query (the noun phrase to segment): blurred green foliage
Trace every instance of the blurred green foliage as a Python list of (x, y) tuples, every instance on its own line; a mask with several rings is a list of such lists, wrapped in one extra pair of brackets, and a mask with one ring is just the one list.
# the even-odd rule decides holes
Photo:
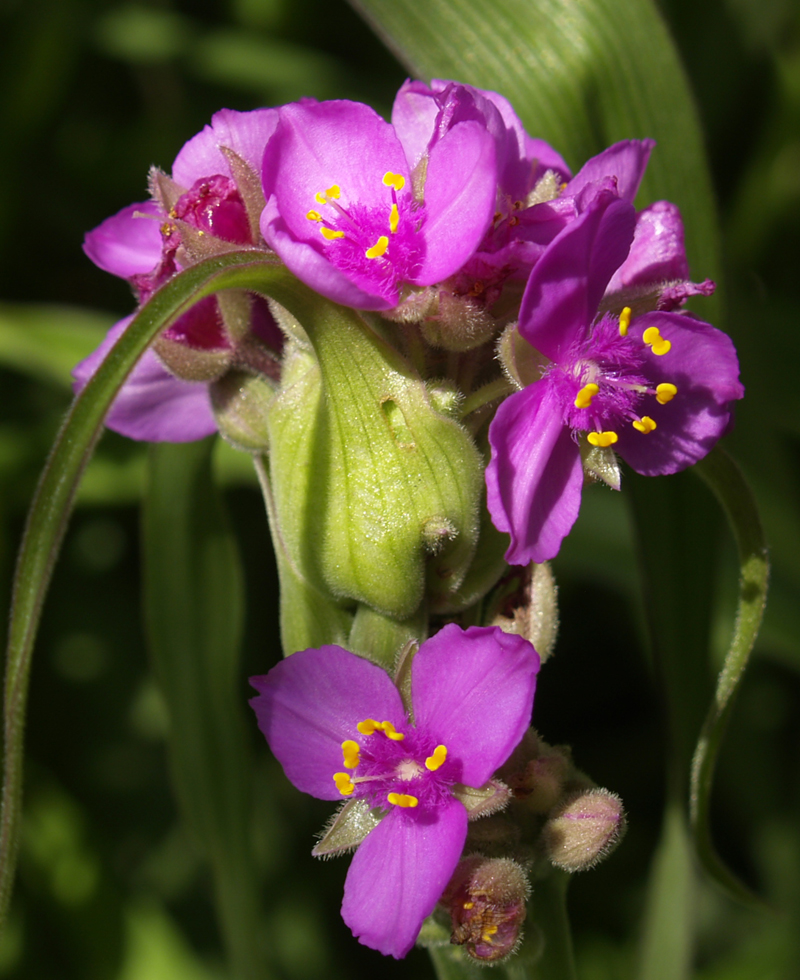
[[(6, 0), (0, 9), (0, 131), (4, 136), (0, 168), (0, 587), (7, 594), (27, 503), (69, 397), (69, 366), (92, 349), (113, 319), (131, 311), (127, 286), (94, 268), (79, 250), (84, 231), (145, 193), (147, 168), (154, 162), (167, 169), (178, 150), (221, 106), (244, 109), (310, 96), (362, 98), (386, 114), (405, 73), (344, 2), (309, 0), (151, 0)], [(725, 321), (740, 352), (748, 392), (727, 445), (754, 485), (774, 553), (773, 591), (763, 633), (722, 754), (713, 819), (721, 853), (780, 913), (772, 917), (742, 910), (701, 884), (692, 894), (699, 935), (690, 975), (702, 980), (793, 980), (800, 972), (800, 399), (788, 375), (800, 345), (800, 14), (791, 0), (664, 0), (662, 5), (698, 99), (720, 206), (725, 264)], [(0, 977), (39, 980), (217, 980), (226, 976), (208, 872), (190, 833), (179, 821), (169, 780), (164, 739), (171, 719), (148, 666), (141, 611), (138, 505), (147, 468), (142, 447), (107, 433), (89, 469), (45, 611), (32, 677), (24, 832), (18, 888), (10, 926), (0, 945)], [(658, 693), (644, 649), (632, 539), (625, 499), (599, 489), (587, 494), (580, 521), (554, 566), (561, 585), (562, 629), (557, 651), (542, 677), (535, 722), (548, 742), (570, 742), (579, 765), (624, 797), (631, 818), (628, 838), (610, 861), (572, 884), (570, 900), (582, 980), (612, 980), (636, 976), (636, 947), (646, 875), (660, 830), (664, 788), (664, 733)], [(431, 976), (424, 954), (398, 965), (356, 945), (337, 915), (346, 862), (313, 863), (309, 849), (330, 808), (290, 788), (253, 728), (255, 815), (251, 847), (264, 888), (264, 979)], [(213, 456), (245, 567), (246, 609), (241, 699), (248, 673), (264, 673), (277, 659), (277, 580), (263, 509), (247, 461), (220, 444)], [(732, 544), (721, 536), (715, 579), (714, 651), (720, 660), (730, 634), (735, 570)]]

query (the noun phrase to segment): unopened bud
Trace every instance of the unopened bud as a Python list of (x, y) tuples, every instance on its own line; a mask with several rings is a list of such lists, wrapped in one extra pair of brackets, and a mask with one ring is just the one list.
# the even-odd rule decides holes
[(420, 328), (426, 340), (433, 346), (452, 351), (467, 351), (486, 343), (497, 331), (497, 321), (483, 307), (468, 296), (455, 295), (445, 290), (440, 290), (438, 297), (438, 303), (435, 311), (421, 322)]
[(511, 956), (519, 944), (530, 888), (525, 872), (519, 864), (508, 858), (487, 859), (481, 855), (471, 855), (460, 862), (441, 900), (450, 913), (452, 921), (451, 943), (462, 946), (472, 958), (485, 963), (493, 963)]
[(519, 634), (531, 642), (543, 662), (548, 658), (554, 647), (557, 636), (559, 622), (557, 597), (558, 591), (554, 576), (548, 563), (533, 564), (522, 570), (515, 569), (509, 573), (493, 595), (490, 610), (490, 622), (507, 632)]
[(264, 452), (268, 446), (267, 412), (269, 404), (274, 396), (274, 389), (265, 379), (243, 372), (231, 371), (210, 385), (209, 391), (212, 407), (221, 435), (237, 449), (247, 452)]
[(609, 854), (620, 841), (627, 827), (621, 798), (602, 787), (579, 791), (566, 798), (557, 808), (543, 828), (541, 839), (547, 855), (553, 864), (569, 872), (588, 870)]
[(509, 379), (520, 387), (524, 387), (541, 379), (543, 369), (549, 362), (543, 355), (532, 347), (519, 333), (516, 323), (512, 323), (505, 329), (497, 344), (497, 355), (503, 369)]

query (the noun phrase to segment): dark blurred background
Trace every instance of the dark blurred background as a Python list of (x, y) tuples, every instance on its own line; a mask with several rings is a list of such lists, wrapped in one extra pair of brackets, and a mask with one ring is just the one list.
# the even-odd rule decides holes
[[(343, 0), (150, 0), (3, 0), (0, 10), (0, 249), (0, 594), (7, 595), (27, 504), (70, 395), (68, 370), (132, 304), (126, 284), (96, 269), (81, 252), (82, 234), (125, 205), (145, 198), (149, 165), (169, 168), (179, 148), (223, 106), (243, 110), (309, 96), (363, 99), (388, 116), (394, 92), (407, 74)], [(663, 0), (662, 4), (699, 102), (720, 210), (726, 271), (724, 324), (739, 348), (748, 394), (728, 443), (756, 489), (773, 549), (775, 586), (766, 621), (723, 753), (713, 811), (721, 853), (745, 880), (786, 913), (782, 916), (756, 916), (701, 887), (696, 977), (702, 980), (789, 980), (800, 885), (800, 387), (794, 387), (800, 333), (800, 12), (793, 0)], [(165, 757), (166, 714), (149, 667), (141, 621), (138, 508), (145, 465), (143, 447), (107, 433), (88, 472), (46, 607), (31, 682), (25, 831), (12, 921), (0, 945), (0, 977), (34, 980), (210, 980), (226, 976), (206, 871), (176, 815)], [(590, 492), (577, 530), (554, 565), (561, 585), (562, 629), (556, 654), (542, 675), (535, 722), (548, 742), (572, 744), (578, 765), (624, 798), (630, 813), (630, 834), (613, 859), (573, 883), (570, 901), (583, 980), (633, 977), (637, 925), (663, 807), (663, 729), (635, 602), (635, 568), (627, 512), (621, 497)], [(337, 915), (347, 861), (313, 862), (308, 851), (330, 808), (291, 789), (253, 730), (258, 792), (264, 796), (256, 848), (268, 911), (264, 977), (307, 980), (430, 972), (423, 952), (403, 966), (356, 945)], [(246, 568), (248, 609), (242, 678), (265, 671), (278, 659), (277, 582), (263, 509), (248, 463), (222, 445), (215, 458)], [(721, 660), (730, 630), (736, 577), (734, 547), (721, 536), (713, 647)]]

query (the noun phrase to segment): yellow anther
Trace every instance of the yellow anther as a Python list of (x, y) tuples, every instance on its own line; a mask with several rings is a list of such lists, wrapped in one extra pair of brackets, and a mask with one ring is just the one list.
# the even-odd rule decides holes
[(674, 398), (678, 391), (677, 387), (673, 384), (669, 383), (660, 383), (656, 389), (656, 397), (658, 402), (663, 405), (666, 404)]
[(340, 186), (335, 184), (325, 190), (315, 194), (315, 200), (321, 204), (326, 204), (332, 199), (338, 199), (341, 195)]
[(575, 407), (582, 409), (589, 407), (594, 396), (598, 393), (599, 389), (598, 385), (594, 383), (588, 383), (578, 393), (574, 402)]
[(612, 431), (605, 431), (601, 432), (592, 432), (588, 433), (587, 438), (588, 442), (593, 446), (603, 448), (607, 448), (618, 441), (618, 437), (616, 433)]
[(354, 769), (358, 766), (360, 759), (360, 747), (358, 743), (353, 740), (347, 740), (342, 743), (343, 757), (343, 762), (344, 766), (350, 769)]
[(365, 256), (369, 259), (374, 259), (383, 256), (387, 249), (388, 248), (389, 240), (387, 236), (380, 236), (375, 245), (365, 251)]
[(312, 209), (307, 212), (306, 216), (308, 220), (315, 221), (320, 221), (322, 217), (318, 211)]
[(644, 416), (639, 420), (634, 420), (632, 423), (633, 427), (638, 431), (644, 434), (651, 432), (657, 428), (656, 422), (650, 416)]
[(357, 724), (357, 730), (364, 735), (370, 735), (378, 731), (382, 731), (392, 740), (399, 741), (404, 739), (404, 734), (396, 731), (393, 724), (389, 721), (379, 722), (373, 719), (365, 719)]
[(333, 779), (336, 785), (337, 790), (343, 795), (346, 796), (350, 795), (354, 792), (355, 786), (348, 773), (340, 772), (333, 774)]
[(324, 238), (329, 241), (345, 237), (343, 231), (334, 230), (324, 226), (319, 229)]
[(390, 229), (392, 233), (396, 233), (399, 223), (399, 211), (397, 205), (393, 203), (391, 209), (389, 221)]
[(392, 187), (397, 191), (402, 190), (405, 184), (405, 178), (401, 175), (390, 172), (386, 172), (383, 177), (383, 184), (388, 187)]
[(619, 330), (620, 336), (626, 336), (628, 332), (632, 312), (631, 308), (626, 306), (621, 312), (619, 318)]
[(393, 725), (390, 721), (384, 721), (379, 726), (384, 732), (388, 738), (394, 741), (399, 741), (404, 739), (404, 734), (396, 731)]
[(665, 339), (661, 336), (658, 328), (653, 325), (644, 331), (642, 340), (646, 345), (650, 346), (654, 354), (660, 356), (668, 353), (671, 348), (671, 342)]
[(387, 799), (390, 804), (405, 808), (412, 808), (417, 806), (419, 802), (417, 798), (409, 794), (389, 793)]
[(447, 757), (447, 749), (445, 745), (439, 744), (435, 749), (432, 755), (425, 760), (425, 765), (428, 770), (435, 771), (442, 766)]
[(473, 908), (475, 904), (474, 902), (470, 901), (469, 902), (465, 902), (462, 906), (464, 910), (469, 910)]
[(491, 944), (492, 938), (498, 931), (498, 925), (492, 925), (485, 928), (481, 936), (482, 942)]

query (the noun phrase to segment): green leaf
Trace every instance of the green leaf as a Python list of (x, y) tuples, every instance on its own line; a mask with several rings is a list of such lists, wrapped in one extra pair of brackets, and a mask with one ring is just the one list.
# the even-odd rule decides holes
[(145, 610), (153, 664), (168, 707), (170, 719), (169, 742), (174, 784), (184, 817), (212, 868), (219, 913), (234, 976), (255, 980), (264, 974), (259, 940), (260, 924), (259, 882), (250, 847), (249, 753), (243, 711), (246, 693), (240, 673), (240, 648), (244, 616), (243, 575), (237, 550), (211, 475), (212, 439), (179, 445), (161, 444), (151, 447), (149, 477), (143, 517), (143, 538)]
[(696, 466), (696, 472), (711, 488), (725, 512), (736, 540), (740, 565), (738, 605), (732, 640), (718, 679), (714, 697), (705, 719), (692, 762), (691, 774), (690, 817), (695, 846), (702, 865), (712, 878), (732, 896), (748, 905), (763, 909), (764, 905), (731, 873), (718, 856), (711, 837), (710, 818), (710, 799), (715, 763), (739, 687), (762, 620), (767, 595), (769, 568), (767, 548), (755, 500), (737, 465), (721, 448), (717, 448)]
[(686, 820), (682, 805), (676, 801), (667, 806), (659, 843), (650, 875), (646, 900), (637, 980), (688, 980), (693, 974), (692, 970), (697, 910), (695, 904), (696, 884)]
[(640, 201), (668, 198), (680, 206), (685, 218), (688, 255), (697, 275), (719, 280), (718, 237), (712, 191), (695, 107), (677, 53), (654, 3), (649, 0), (429, 0), (423, 4), (414, 0), (350, 0), (414, 76), (427, 80), (435, 77), (460, 81), (497, 91), (510, 100), (531, 135), (548, 140), (575, 170), (590, 156), (619, 139), (653, 137), (658, 143), (641, 190)]
[(80, 479), (90, 458), (113, 399), (137, 361), (160, 331), (198, 300), (224, 288), (247, 288), (276, 293), (277, 298), (287, 304), (295, 296), (293, 276), (262, 254), (251, 251), (229, 253), (192, 266), (165, 284), (137, 315), (70, 408), (44, 470), (31, 505), (15, 572), (7, 648), (4, 700), (4, 774), (2, 808), (0, 812), (0, 923), (4, 921), (11, 895), (18, 848), (22, 790), (24, 727), (31, 658), (42, 607)]

